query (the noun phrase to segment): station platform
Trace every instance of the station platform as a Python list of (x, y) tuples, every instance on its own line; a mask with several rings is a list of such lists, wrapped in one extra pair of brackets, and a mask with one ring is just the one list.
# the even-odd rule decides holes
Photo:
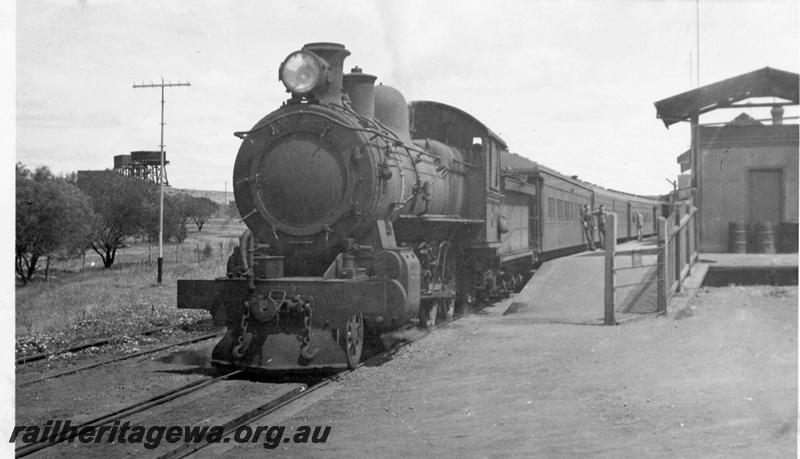
[(744, 254), (724, 253), (700, 253), (698, 263), (704, 263), (714, 267), (722, 268), (737, 267), (798, 267), (798, 253), (758, 254), (748, 253)]
[[(513, 314), (513, 320), (536, 323), (602, 324), (604, 315), (604, 289), (605, 251), (599, 249), (595, 251), (586, 251), (548, 261), (542, 264), (528, 283), (516, 296), (506, 313)], [(657, 305), (656, 267), (652, 266), (635, 269), (627, 269), (616, 272), (616, 285), (631, 285), (616, 290), (615, 318), (621, 322), (633, 319), (646, 313), (655, 313)], [(652, 249), (656, 246), (656, 239), (652, 237), (641, 241), (634, 240), (616, 245), (618, 252)], [(631, 267), (632, 262), (631, 256), (619, 255), (615, 259), (617, 268)], [(655, 265), (657, 260), (655, 255), (643, 255), (642, 266)]]
[[(599, 249), (595, 251), (586, 251), (544, 262), (522, 291), (517, 294), (506, 313), (514, 315), (510, 320), (532, 323), (561, 323), (594, 325), (603, 323), (605, 278), (605, 252)], [(690, 277), (684, 280), (686, 289), (698, 288), (702, 285), (715, 286), (740, 285), (797, 285), (798, 269), (798, 254), (759, 254), (701, 253)], [(653, 266), (657, 261), (655, 255), (643, 255), (641, 263), (645, 268), (623, 269), (616, 273), (615, 319), (621, 323), (641, 318), (646, 314), (656, 313), (657, 305), (657, 269)], [(656, 239), (652, 237), (641, 241), (630, 241), (616, 245), (618, 253), (656, 248)], [(629, 254), (615, 256), (616, 269), (632, 267), (633, 260)]]
[(720, 253), (701, 253), (697, 264), (707, 271), (703, 279), (703, 285), (710, 286), (745, 285), (798, 285), (798, 254), (742, 254)]

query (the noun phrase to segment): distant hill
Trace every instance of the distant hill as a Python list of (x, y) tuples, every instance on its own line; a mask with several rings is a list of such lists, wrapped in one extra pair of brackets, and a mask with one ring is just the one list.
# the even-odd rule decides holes
[[(192, 189), (187, 189), (171, 188), (171, 187), (164, 190), (169, 194), (185, 193), (193, 197), (204, 197), (212, 200), (222, 206), (224, 206), (226, 201), (226, 193), (223, 191), (206, 190)], [(234, 198), (232, 191), (227, 191), (227, 202), (232, 202)]]

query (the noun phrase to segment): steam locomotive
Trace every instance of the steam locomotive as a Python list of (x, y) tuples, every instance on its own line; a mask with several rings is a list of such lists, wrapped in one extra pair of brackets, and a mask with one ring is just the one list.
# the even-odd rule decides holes
[(474, 117), (454, 107), (432, 101), (407, 102), (398, 90), (375, 82), (376, 78), (356, 67), (344, 75), (344, 59), (351, 53), (338, 43), (312, 43), (288, 55), (279, 67), (280, 80), (292, 97), (249, 130), (235, 133), (242, 141), (232, 173), (235, 201), (247, 228), (227, 263), (227, 277), (213, 280), (178, 280), (178, 308), (207, 308), (216, 323), (227, 327), (227, 332), (211, 353), (213, 365), (265, 370), (354, 368), (360, 361), (366, 336), (412, 324), (429, 327), (479, 298), (502, 294), (522, 285), (533, 262), (584, 246), (578, 206), (605, 203), (608, 210), (627, 211), (629, 226), (634, 209), (643, 208), (656, 215), (658, 202), (646, 198), (611, 192), (560, 174), (508, 152), (507, 143)]

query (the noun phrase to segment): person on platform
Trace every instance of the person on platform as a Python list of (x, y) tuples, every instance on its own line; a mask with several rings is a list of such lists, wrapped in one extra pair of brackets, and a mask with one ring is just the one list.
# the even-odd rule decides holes
[(600, 205), (598, 212), (596, 212), (598, 232), (599, 238), (599, 245), (601, 249), (606, 250), (606, 232), (607, 214), (604, 205)]
[(636, 223), (637, 236), (637, 240), (642, 242), (643, 238), (643, 217), (641, 213), (637, 211), (634, 215), (635, 225)]
[(596, 250), (594, 241), (594, 237), (595, 223), (593, 214), (590, 209), (588, 204), (583, 205), (583, 212), (582, 219), (583, 229), (586, 241), (587, 250)]

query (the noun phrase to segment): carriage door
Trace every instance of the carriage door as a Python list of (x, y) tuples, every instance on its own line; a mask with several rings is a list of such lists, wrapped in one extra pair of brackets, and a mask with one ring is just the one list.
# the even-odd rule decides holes
[(541, 186), (541, 181), (536, 180), (536, 196), (529, 196), (529, 243), (534, 252), (535, 257), (538, 257), (541, 252), (541, 204), (540, 200), (542, 199)]
[(653, 232), (657, 234), (658, 232), (658, 214), (659, 206), (654, 206), (652, 211), (653, 217)]
[(632, 206), (630, 201), (628, 201), (626, 206), (627, 212), (627, 236), (628, 240), (631, 240), (633, 236), (632, 235), (633, 216), (632, 213)]

